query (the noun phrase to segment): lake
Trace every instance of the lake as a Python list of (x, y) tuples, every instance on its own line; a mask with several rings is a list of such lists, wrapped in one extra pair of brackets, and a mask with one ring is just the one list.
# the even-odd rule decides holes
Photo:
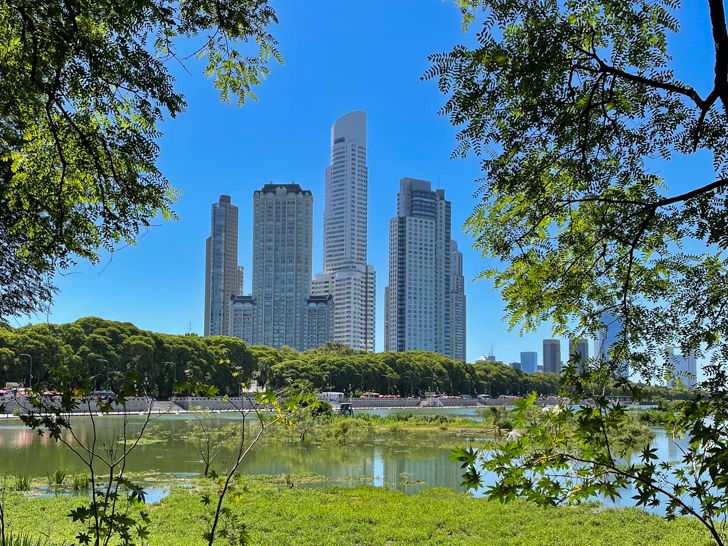
[[(447, 460), (451, 452), (440, 442), (430, 441), (433, 433), (410, 432), (403, 443), (381, 447), (375, 444), (361, 447), (317, 446), (307, 444), (272, 442), (257, 446), (250, 453), (239, 470), (241, 474), (301, 474), (314, 472), (336, 480), (348, 480), (339, 483), (366, 483), (410, 494), (428, 487), (447, 487), (457, 491), (466, 490), (461, 485), (460, 468)], [(59, 467), (72, 473), (85, 471), (76, 456), (65, 446), (28, 429), (17, 419), (0, 420), (0, 474), (29, 474), (34, 477), (42, 477)], [(131, 472), (155, 472), (172, 476), (199, 475), (203, 470), (200, 455), (183, 437), (191, 423), (191, 414), (163, 415), (152, 423), (161, 441), (139, 446), (132, 452), (126, 469)], [(123, 418), (119, 416), (96, 417), (99, 442), (104, 448), (113, 447), (122, 430)], [(660, 460), (677, 460), (680, 451), (663, 431), (657, 430), (654, 442)], [(473, 408), (443, 409), (415, 409), (416, 415), (433, 414), (474, 417)], [(85, 443), (91, 436), (92, 430), (90, 417), (73, 417), (74, 430)], [(141, 428), (144, 417), (130, 416), (127, 428), (132, 435)], [(616, 503), (605, 501), (606, 505), (633, 506), (632, 492), (626, 491)], [(232, 457), (232, 451), (222, 451), (213, 467), (219, 469)], [(239, 420), (234, 414), (215, 415), (220, 426)], [(370, 410), (371, 414), (411, 413), (411, 410)], [(477, 442), (480, 438), (467, 438), (453, 435), (453, 443)], [(158, 500), (165, 493), (157, 487), (151, 490), (150, 501)], [(350, 480), (354, 477), (370, 477), (363, 480)], [(331, 485), (325, 481), (318, 485)]]

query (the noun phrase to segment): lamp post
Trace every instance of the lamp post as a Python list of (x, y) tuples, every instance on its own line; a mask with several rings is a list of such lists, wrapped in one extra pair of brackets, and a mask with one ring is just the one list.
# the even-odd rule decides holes
[(361, 386), (360, 390), (363, 395), (364, 390), (363, 389), (363, 375), (359, 373), (355, 373), (354, 375), (360, 377), (360, 386)]
[(32, 356), (28, 354), (21, 354), (18, 356), (23, 356), (28, 357), (30, 361), (29, 378), (29, 389), (32, 389), (32, 378), (33, 380), (32, 371)]
[(430, 399), (431, 398), (433, 397), (433, 385), (435, 377), (434, 376), (430, 376), (429, 377), (431, 380)]
[(387, 379), (387, 393), (389, 396), (390, 392), (390, 384), (389, 375), (383, 374), (382, 373), (382, 377), (386, 377)]
[(109, 361), (105, 359), (97, 359), (98, 362), (106, 362), (107, 366), (106, 377), (105, 391), (106, 389), (108, 392), (109, 375)]
[(467, 379), (465, 380), (468, 386), (468, 396), (470, 396), (471, 392), (471, 387), (470, 389), (471, 381), (470, 379)]
[(331, 388), (331, 373), (329, 372), (324, 372), (324, 373), (327, 377), (327, 390), (330, 394)]

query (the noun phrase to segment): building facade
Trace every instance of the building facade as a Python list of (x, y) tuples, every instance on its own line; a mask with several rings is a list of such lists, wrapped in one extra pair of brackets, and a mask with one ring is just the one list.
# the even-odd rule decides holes
[(695, 387), (697, 383), (697, 365), (695, 352), (691, 351), (687, 357), (682, 354), (676, 354), (674, 348), (670, 348), (667, 352), (668, 364), (672, 366), (674, 374), (677, 376), (670, 379), (669, 386), (673, 389), (677, 383), (677, 378), (689, 389)]
[(457, 241), (451, 240), (450, 280), (451, 282), (450, 304), (451, 308), (450, 315), (451, 320), (450, 331), (451, 357), (453, 360), (466, 361), (466, 297), (464, 292), (465, 280), (463, 272), (463, 254), (458, 251)]
[(543, 369), (544, 373), (561, 373), (562, 364), (561, 357), (561, 344), (559, 339), (543, 339)]
[(332, 339), (333, 335), (333, 317), (334, 309), (332, 295), (320, 296), (313, 295), (306, 299), (303, 318), (303, 327), (304, 333), (302, 350), (311, 350), (316, 349)]
[(538, 352), (526, 351), (520, 353), (521, 370), (526, 373), (531, 374), (536, 373), (538, 366)]
[(251, 295), (230, 296), (230, 309), (229, 313), (230, 319), (229, 335), (243, 340), (249, 345), (258, 345), (259, 343), (256, 337), (257, 331), (256, 327), (257, 317), (257, 302)]
[[(602, 327), (597, 332), (594, 343), (594, 356), (605, 361), (613, 361), (612, 346), (620, 340), (620, 336), (622, 329), (620, 319), (605, 312), (601, 316), (600, 320)], [(620, 362), (617, 365), (617, 373), (625, 377), (630, 375), (629, 367), (626, 363)]]
[(242, 268), (238, 266), (238, 207), (231, 204), (231, 196), (221, 195), (218, 202), (211, 205), (211, 235), (206, 241), (205, 297), (204, 336), (229, 335), (229, 301), (230, 297), (242, 293)]
[(578, 354), (578, 363), (576, 366), (577, 372), (583, 372), (585, 363), (589, 360), (589, 343), (587, 339), (582, 338), (580, 339), (573, 339), (569, 340), (569, 360), (572, 360), (573, 357)]
[[(465, 360), (465, 305), (462, 272), (462, 255), (456, 250), (452, 253), (451, 226), (451, 203), (445, 199), (444, 189), (431, 190), (431, 182), (403, 177), (397, 199), (397, 217), (390, 219), (389, 242), (389, 284), (385, 292), (385, 351), (421, 350), (439, 353), (454, 359)], [(457, 259), (457, 278), (453, 283), (451, 263), (454, 255)], [(458, 296), (454, 307), (452, 299), (454, 293)], [(456, 342), (453, 346), (453, 332), (456, 336)]]
[(253, 224), (253, 259), (252, 296), (256, 302), (255, 343), (277, 348), (287, 345), (297, 350), (304, 350), (304, 322), (303, 318), (306, 301), (310, 294), (312, 261), (313, 197), (311, 192), (303, 189), (297, 184), (266, 184), (262, 189), (254, 191)]
[(376, 279), (373, 266), (367, 264), (367, 223), (368, 201), (367, 137), (366, 116), (364, 112), (358, 111), (345, 114), (333, 124), (331, 135), (331, 165), (326, 168), (325, 181), (324, 242), (323, 273), (315, 276), (312, 287), (312, 295), (321, 296), (331, 295), (333, 299), (334, 316), (333, 341), (342, 343), (353, 349), (373, 352), (375, 333), (375, 299)]

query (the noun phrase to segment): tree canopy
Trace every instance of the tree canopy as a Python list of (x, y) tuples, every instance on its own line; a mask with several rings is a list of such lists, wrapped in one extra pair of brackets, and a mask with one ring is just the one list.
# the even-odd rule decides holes
[(174, 118), (186, 108), (184, 96), (176, 89), (171, 67), (196, 59), (205, 61), (204, 71), (225, 101), (255, 99), (252, 89), (268, 72), (269, 58), (281, 59), (269, 27), (278, 21), (267, 0), (69, 0), (62, 2), (47, 0), (10, 0), (0, 4), (0, 258), (0, 322), (11, 316), (35, 313), (53, 299), (53, 274), (72, 265), (78, 258), (98, 262), (100, 249), (111, 252), (134, 242), (158, 218), (175, 218), (173, 207), (178, 193), (157, 167), (159, 124), (165, 116)]
[[(460, 128), (455, 158), (474, 152), (480, 158), (484, 175), (477, 193), (479, 201), (465, 226), (484, 256), (501, 259), (503, 266), (486, 269), (481, 276), (492, 278), (503, 296), (511, 326), (533, 331), (543, 321), (551, 321), (556, 332), (574, 337), (593, 337), (605, 313), (620, 322), (622, 335), (614, 362), (627, 362), (646, 377), (653, 377), (664, 360), (665, 347), (678, 346), (702, 356), (707, 350), (726, 351), (722, 340), (728, 339), (728, 316), (723, 311), (728, 293), (723, 252), (728, 244), (725, 191), (728, 184), (728, 41), (723, 0), (708, 0), (716, 54), (712, 89), (702, 91), (676, 78), (670, 63), (669, 36), (679, 31), (678, 0), (594, 0), (557, 2), (549, 0), (457, 0), (465, 15), (465, 24), (481, 24), (476, 47), (456, 46), (451, 52), (433, 55), (425, 78), (435, 78), (448, 99), (441, 112)], [(692, 155), (706, 151), (713, 156), (714, 178), (703, 180), (664, 179), (659, 167), (677, 155)]]
[[(639, 506), (665, 506), (667, 517), (690, 514), (708, 529), (716, 544), (726, 544), (728, 505), (725, 454), (728, 449), (726, 391), (728, 379), (728, 272), (723, 254), (728, 246), (726, 191), (728, 184), (728, 35), (724, 0), (707, 0), (714, 55), (708, 90), (676, 77), (672, 62), (669, 37), (680, 31), (680, 0), (456, 0), (464, 15), (465, 26), (482, 23), (475, 48), (460, 47), (431, 57), (433, 65), (424, 78), (436, 78), (448, 99), (441, 112), (461, 127), (454, 156), (479, 155), (484, 175), (477, 193), (479, 202), (465, 225), (485, 257), (499, 258), (503, 264), (482, 272), (502, 292), (510, 325), (528, 331), (549, 320), (555, 332), (574, 338), (591, 337), (609, 323), (619, 332), (607, 355), (597, 355), (581, 367), (573, 360), (561, 379), (561, 391), (570, 401), (532, 422), (524, 417), (536, 399), (531, 397), (516, 406), (517, 433), (505, 443), (490, 443), (485, 450), (463, 450), (454, 456), (466, 467), (465, 482), (478, 488), (483, 470), (496, 473), (495, 485), (487, 489), (491, 498), (508, 499), (521, 496), (542, 504), (577, 503), (600, 495), (615, 498), (633, 486)], [(630, 457), (631, 444), (617, 448), (612, 439), (627, 421), (624, 407), (610, 405), (605, 393), (609, 384), (626, 385), (630, 370), (649, 380), (674, 373), (667, 351), (680, 346), (684, 355), (709, 356), (705, 377), (667, 426), (673, 440), (685, 438), (678, 460), (660, 464), (648, 445), (638, 457)], [(712, 157), (713, 176), (705, 179), (666, 177), (661, 167), (677, 156)], [(565, 434), (570, 421), (578, 426)], [(631, 385), (634, 398), (642, 391)]]

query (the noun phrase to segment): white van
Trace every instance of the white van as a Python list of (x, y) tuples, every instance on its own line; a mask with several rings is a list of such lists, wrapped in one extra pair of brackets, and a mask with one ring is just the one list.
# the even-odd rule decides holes
[(341, 402), (344, 398), (344, 392), (334, 392), (328, 391), (326, 392), (321, 392), (317, 394), (318, 399), (322, 401), (333, 402)]

